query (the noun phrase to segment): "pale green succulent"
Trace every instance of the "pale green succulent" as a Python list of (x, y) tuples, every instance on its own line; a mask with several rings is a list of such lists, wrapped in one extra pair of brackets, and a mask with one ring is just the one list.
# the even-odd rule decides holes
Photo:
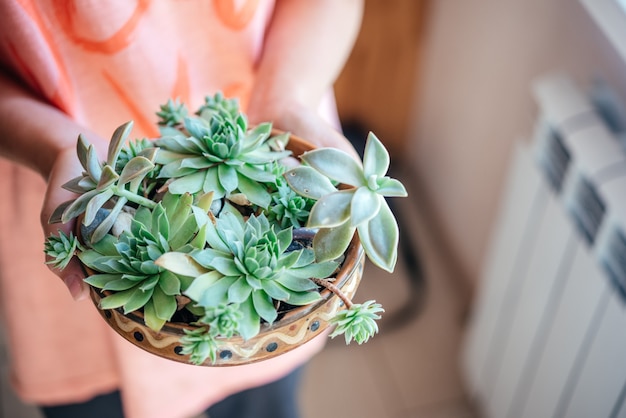
[(300, 228), (306, 225), (312, 207), (316, 201), (300, 195), (291, 188), (282, 175), (286, 172), (286, 167), (276, 164), (273, 171), (276, 175), (276, 182), (272, 189), (271, 193), (272, 203), (264, 212), (269, 220), (277, 224), (282, 228), (294, 227), (295, 228)]
[(82, 174), (63, 185), (63, 188), (80, 195), (78, 198), (60, 205), (51, 216), (50, 223), (62, 222), (66, 223), (72, 219), (84, 213), (83, 225), (90, 226), (102, 208), (110, 206), (106, 216), (87, 238), (93, 243), (102, 239), (112, 227), (125, 205), (129, 202), (152, 208), (156, 205), (153, 201), (140, 194), (139, 190), (143, 180), (154, 168), (154, 160), (156, 153), (156, 148), (143, 148), (138, 155), (128, 160), (118, 173), (116, 170), (118, 157), (129, 133), (132, 128), (132, 121), (117, 128), (112, 136), (108, 151), (107, 161), (102, 165), (99, 161), (93, 145), (89, 144), (82, 135), (78, 138), (77, 151), (79, 160), (84, 170)]
[(190, 355), (190, 361), (195, 364), (201, 364), (209, 357), (212, 363), (216, 362), (219, 345), (218, 338), (229, 338), (237, 334), (243, 315), (238, 304), (221, 304), (215, 307), (206, 308), (204, 314), (196, 323), (204, 327), (191, 331), (185, 329), (185, 336), (180, 339), (183, 348), (182, 353)]
[(354, 304), (347, 309), (338, 312), (331, 320), (331, 325), (336, 326), (330, 337), (333, 338), (339, 335), (344, 335), (347, 345), (353, 340), (360, 344), (365, 343), (378, 332), (378, 327), (376, 320), (380, 319), (380, 315), (384, 310), (381, 305), (372, 300), (360, 304)]
[(78, 240), (71, 231), (69, 235), (66, 235), (63, 231), (59, 230), (57, 235), (51, 235), (46, 241), (44, 251), (52, 259), (45, 262), (58, 269), (63, 270), (69, 263), (77, 251), (83, 249)]
[[(366, 143), (362, 165), (349, 155), (339, 149), (321, 148), (304, 153), (300, 158), (307, 164), (290, 170), (284, 174), (291, 188), (301, 195), (317, 200), (311, 211), (307, 226), (313, 228), (319, 228), (313, 243), (317, 260), (321, 261), (335, 258), (345, 252), (356, 230), (365, 252), (370, 260), (376, 265), (390, 272), (394, 269), (396, 262), (399, 231), (395, 218), (384, 197), (402, 197), (407, 195), (405, 188), (399, 181), (386, 176), (390, 161), (387, 151), (375, 135), (370, 132)], [(330, 180), (352, 187), (347, 189), (337, 190)]]
[(189, 359), (192, 364), (201, 365), (208, 358), (210, 358), (213, 365), (216, 361), (219, 344), (215, 336), (206, 327), (202, 327), (191, 330), (185, 329), (184, 330), (185, 335), (179, 339), (182, 346), (181, 354), (190, 355)]
[(309, 278), (314, 277), (327, 277), (336, 270), (338, 263), (333, 260), (315, 264), (312, 250), (306, 249), (286, 252), (292, 240), (291, 228), (277, 232), (264, 215), (252, 216), (245, 220), (233, 212), (225, 212), (216, 222), (215, 227), (207, 230), (207, 248), (189, 253), (172, 253), (164, 255), (157, 264), (179, 275), (192, 275), (196, 278), (185, 292), (187, 296), (206, 309), (226, 304), (238, 304), (243, 315), (237, 332), (246, 340), (259, 333), (261, 319), (271, 324), (277, 317), (277, 302), (284, 302), (294, 305), (307, 305), (320, 298), (316, 285)]
[[(184, 193), (213, 192), (216, 199), (237, 192), (244, 194), (252, 204), (267, 208), (272, 201), (266, 185), (275, 182), (275, 175), (268, 168), (268, 164), (288, 156), (291, 152), (277, 149), (272, 145), (279, 139), (275, 137), (270, 141), (271, 123), (262, 123), (249, 131), (245, 115), (238, 112), (230, 102), (215, 99), (213, 104), (208, 100), (199, 117), (184, 117), (182, 130), (169, 129), (162, 131), (163, 136), (156, 143), (162, 150), (157, 157), (157, 162), (163, 165), (159, 175), (162, 179), (172, 179), (168, 183), (169, 190), (175, 194)], [(283, 134), (282, 139), (285, 144), (289, 136)]]
[(196, 114), (210, 121), (212, 114), (217, 113), (235, 119), (239, 116), (240, 112), (239, 101), (235, 98), (226, 98), (223, 93), (218, 91), (214, 95), (205, 97), (205, 102), (198, 110)]
[(185, 105), (177, 100), (173, 100), (169, 99), (166, 104), (160, 106), (160, 111), (156, 113), (158, 120), (158, 124), (162, 126), (174, 126), (182, 124), (184, 118), (188, 115), (188, 111)]
[(112, 309), (122, 307), (126, 313), (143, 308), (146, 325), (155, 330), (159, 330), (172, 316), (177, 310), (177, 296), (190, 282), (159, 266), (154, 262), (162, 255), (171, 251), (190, 251), (193, 247), (199, 224), (191, 208), (192, 196), (188, 194), (179, 197), (168, 195), (151, 210), (144, 207), (138, 209), (132, 220), (130, 230), (124, 232), (117, 238), (109, 234), (79, 255), (81, 262), (98, 273), (88, 276), (85, 281), (92, 286), (113, 293), (101, 299), (100, 305), (101, 309)]

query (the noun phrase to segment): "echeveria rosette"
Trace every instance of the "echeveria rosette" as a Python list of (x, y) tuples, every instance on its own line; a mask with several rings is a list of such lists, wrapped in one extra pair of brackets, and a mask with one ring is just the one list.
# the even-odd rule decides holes
[(185, 192), (193, 193), (213, 191), (216, 199), (236, 192), (244, 193), (251, 203), (266, 208), (272, 200), (265, 184), (275, 182), (275, 176), (268, 168), (268, 164), (290, 155), (290, 151), (276, 151), (267, 143), (271, 133), (271, 124), (265, 122), (248, 131), (245, 117), (239, 113), (238, 118), (232, 118), (219, 113), (211, 113), (211, 120), (189, 117), (184, 119), (184, 128), (191, 136), (173, 133), (156, 140), (161, 149), (156, 161), (163, 165), (159, 175), (162, 179), (171, 179), (168, 185), (169, 190), (176, 195)]
[(196, 114), (206, 119), (210, 119), (213, 114), (217, 113), (234, 119), (237, 118), (240, 113), (239, 101), (235, 98), (227, 98), (219, 91), (213, 95), (206, 96), (204, 104), (199, 108)]
[[(403, 185), (397, 180), (386, 176), (390, 161), (389, 154), (375, 135), (371, 131), (367, 138), (362, 165), (348, 154), (341, 150), (330, 148), (321, 148), (304, 153), (301, 158), (307, 165), (295, 168), (285, 173), (285, 177), (293, 189), (301, 195), (318, 200), (311, 210), (307, 227), (320, 229), (314, 240), (315, 255), (318, 261), (336, 258), (345, 252), (356, 229), (365, 252), (372, 262), (387, 271), (393, 271), (396, 263), (399, 231), (395, 218), (384, 197), (405, 197), (407, 193)], [(352, 187), (340, 190), (335, 188), (330, 180)]]
[(347, 345), (353, 340), (360, 344), (365, 343), (378, 332), (378, 327), (376, 320), (380, 319), (380, 315), (384, 310), (381, 305), (371, 300), (361, 304), (353, 304), (347, 309), (340, 311), (331, 319), (330, 324), (337, 326), (330, 336), (331, 338), (344, 334), (345, 339)]
[(72, 258), (78, 250), (84, 250), (83, 246), (82, 246), (72, 232), (68, 235), (63, 232), (64, 231), (59, 230), (57, 235), (51, 235), (45, 240), (44, 251), (50, 258), (46, 263), (51, 265), (55, 268), (62, 270), (68, 265)]
[(189, 330), (185, 329), (185, 334), (180, 341), (183, 347), (182, 354), (188, 354), (192, 363), (197, 365), (202, 364), (208, 357), (214, 365), (217, 359), (217, 351), (219, 347), (219, 342), (218, 337), (225, 338), (229, 338), (236, 334), (239, 328), (239, 324), (243, 316), (237, 304), (221, 304), (215, 307), (205, 309), (205, 313), (196, 323), (202, 327), (194, 330)]
[(178, 125), (182, 123), (184, 118), (188, 115), (188, 111), (184, 103), (181, 103), (178, 99), (176, 100), (169, 99), (166, 104), (160, 106), (160, 110), (156, 114), (158, 118), (158, 124), (161, 126), (167, 126), (169, 127)]
[(335, 271), (338, 265), (334, 260), (315, 264), (313, 252), (307, 249), (285, 252), (292, 240), (291, 228), (277, 232), (264, 215), (250, 216), (247, 220), (233, 212), (225, 212), (217, 219), (214, 228), (207, 228), (207, 248), (186, 254), (180, 253), (165, 254), (157, 263), (180, 275), (197, 276), (184, 294), (206, 309), (224, 304), (237, 304), (243, 315), (237, 332), (246, 340), (258, 334), (262, 320), (271, 323), (277, 318), (277, 302), (284, 302), (294, 305), (306, 305), (320, 299), (317, 287), (309, 278), (314, 277), (327, 277)]
[(100, 308), (109, 309), (123, 307), (125, 314), (143, 308), (146, 325), (157, 331), (170, 319), (177, 309), (177, 296), (189, 283), (175, 274), (155, 264), (155, 260), (168, 251), (190, 251), (198, 229), (198, 224), (191, 208), (192, 198), (189, 194), (174, 198), (167, 195), (153, 210), (143, 207), (137, 210), (131, 223), (130, 230), (122, 232), (118, 238), (108, 234), (91, 248), (80, 253), (79, 258), (83, 264), (96, 272), (84, 280), (90, 285), (100, 289), (112, 291), (112, 294), (101, 299)]
[(289, 185), (286, 181), (283, 176), (286, 170), (284, 166), (276, 164), (273, 171), (276, 175), (276, 183), (271, 191), (272, 203), (268, 209), (264, 212), (270, 221), (275, 223), (283, 229), (289, 227), (300, 228), (306, 225), (311, 209), (315, 202), (313, 199), (307, 198), (296, 193)]
[(197, 365), (201, 365), (209, 357), (214, 364), (217, 359), (218, 343), (215, 337), (206, 327), (200, 327), (192, 330), (184, 329), (185, 335), (179, 339), (182, 346), (181, 354), (188, 355), (191, 363)]

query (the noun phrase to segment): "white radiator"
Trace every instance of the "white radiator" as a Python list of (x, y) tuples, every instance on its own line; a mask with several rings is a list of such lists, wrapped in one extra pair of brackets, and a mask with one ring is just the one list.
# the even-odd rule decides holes
[(566, 77), (552, 76), (537, 81), (534, 90), (540, 113), (530, 146), (520, 142), (513, 158), (499, 214), (490, 243), (478, 296), (468, 330), (462, 360), (468, 388), (486, 418), (579, 417), (583, 418), (626, 417), (626, 156), (616, 134), (622, 128), (610, 113), (615, 107), (601, 106), (583, 94)]

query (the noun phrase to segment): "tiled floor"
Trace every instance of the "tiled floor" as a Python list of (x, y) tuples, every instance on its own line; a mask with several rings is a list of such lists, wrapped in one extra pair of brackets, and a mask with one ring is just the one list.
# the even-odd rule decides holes
[[(387, 418), (477, 418), (476, 414), (466, 398), (458, 367), (463, 319), (464, 300), (443, 253), (438, 250), (416, 208), (410, 207), (411, 212), (417, 211), (418, 216), (405, 226), (414, 231), (424, 269), (425, 285), (421, 298), (409, 301), (418, 305), (417, 315), (398, 328), (389, 322), (381, 322), (381, 333), (367, 344), (346, 346), (342, 339), (330, 340), (326, 349), (312, 360), (306, 372), (301, 394), (303, 418), (334, 417)], [(387, 310), (385, 318), (392, 318), (410, 299), (409, 276), (418, 274), (402, 256), (393, 276), (368, 265), (356, 301), (376, 298)], [(8, 390), (6, 359), (0, 340), (0, 418), (40, 418), (38, 411), (17, 401)], [(406, 214), (408, 206), (404, 203), (402, 213)]]

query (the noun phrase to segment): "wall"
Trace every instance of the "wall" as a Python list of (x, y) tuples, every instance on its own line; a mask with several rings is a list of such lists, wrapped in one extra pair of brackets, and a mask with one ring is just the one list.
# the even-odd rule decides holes
[(483, 257), (513, 143), (530, 135), (536, 110), (529, 89), (532, 79), (547, 72), (566, 71), (584, 88), (596, 74), (610, 81), (626, 98), (626, 67), (607, 42), (603, 34), (577, 0), (437, 0), (431, 2), (420, 69), (420, 79), (416, 86), (412, 125), (413, 141), (410, 148), (419, 206), (428, 212), (464, 279), (474, 285), (479, 276)]
[(414, 83), (418, 76), (420, 50), (426, 12), (427, 0), (366, 0), (362, 25), (360, 33), (351, 55), (335, 85), (335, 92), (342, 124), (358, 124), (361, 129), (374, 132), (386, 145), (392, 156), (401, 155), (407, 143), (410, 113)]

